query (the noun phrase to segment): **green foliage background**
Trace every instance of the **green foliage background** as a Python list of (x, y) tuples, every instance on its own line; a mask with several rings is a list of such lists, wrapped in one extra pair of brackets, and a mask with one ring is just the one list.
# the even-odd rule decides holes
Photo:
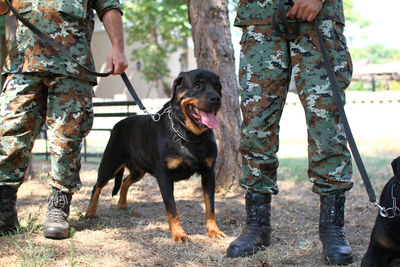
[[(167, 60), (171, 54), (181, 47), (186, 47), (187, 39), (191, 34), (188, 16), (187, 0), (138, 0), (134, 1), (124, 1), (123, 6), (125, 28), (128, 34), (127, 39), (128, 45), (136, 42), (140, 43), (140, 47), (133, 50), (131, 59), (142, 62), (142, 67), (141, 71), (147, 82), (160, 81), (164, 84), (164, 77), (169, 77), (170, 72), (167, 66)], [(165, 83), (164, 87), (169, 86)]]

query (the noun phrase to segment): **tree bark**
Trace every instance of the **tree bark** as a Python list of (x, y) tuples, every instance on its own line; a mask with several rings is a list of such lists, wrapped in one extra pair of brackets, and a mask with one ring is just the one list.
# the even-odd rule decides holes
[(240, 155), (239, 157), (240, 129), (241, 118), (239, 106), (238, 87), (237, 79), (235, 71), (235, 65), (234, 52), (231, 37), (230, 26), (228, 14), (228, 0), (188, 0), (189, 12), (189, 19), (192, 26), (192, 33), (194, 44), (194, 52), (198, 67), (202, 69), (213, 71), (219, 75), (223, 87), (222, 94), (222, 107), (218, 114), (218, 119), (220, 123), (219, 127), (215, 132), (219, 150), (217, 162), (216, 173), (217, 185), (225, 188), (229, 188), (233, 185), (237, 185), (237, 180), (242, 176)]

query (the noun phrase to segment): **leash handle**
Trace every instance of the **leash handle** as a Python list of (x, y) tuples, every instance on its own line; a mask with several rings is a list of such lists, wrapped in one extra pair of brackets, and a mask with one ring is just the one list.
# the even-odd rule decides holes
[(337, 81), (334, 72), (330, 63), (326, 47), (325, 47), (321, 32), (320, 32), (317, 20), (314, 20), (315, 31), (316, 31), (320, 48), (322, 54), (325, 67), (327, 71), (328, 77), (332, 87), (332, 91), (344, 128), (345, 132), (350, 148), (357, 166), (364, 183), (370, 201), (375, 205), (377, 204), (376, 196), (367, 173), (366, 171), (359, 152), (357, 147), (348, 122), (344, 108), (344, 105), (339, 93)]
[(20, 21), (43, 41), (46, 43), (56, 51), (60, 52), (66, 56), (71, 60), (77, 64), (81, 68), (87, 72), (93, 75), (100, 77), (106, 77), (113, 73), (115, 69), (113, 69), (109, 72), (103, 73), (97, 72), (81, 64), (75, 57), (71, 56), (67, 50), (62, 46), (58, 43), (57, 43), (38, 29), (19, 13), (12, 5), (10, 1), (11, 0), (6, 0), (6, 2), (12, 12)]
[(123, 80), (128, 90), (132, 96), (134, 100), (139, 107), (142, 111), (147, 111), (146, 109), (142, 103), (140, 99), (136, 93), (126, 74), (124, 71), (121, 75), (121, 77)]

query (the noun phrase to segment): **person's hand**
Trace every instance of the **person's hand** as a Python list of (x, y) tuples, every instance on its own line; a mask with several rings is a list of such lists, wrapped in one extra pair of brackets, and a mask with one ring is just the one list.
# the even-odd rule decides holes
[(287, 17), (291, 19), (295, 19), (295, 18), (310, 22), (314, 20), (318, 14), (322, 7), (322, 1), (320, 0), (295, 0), (295, 2), (293, 6), (289, 9), (286, 15)]
[(107, 71), (111, 71), (114, 68), (113, 75), (119, 75), (123, 73), (126, 69), (128, 67), (128, 63), (125, 53), (113, 48), (109, 54), (107, 60)]

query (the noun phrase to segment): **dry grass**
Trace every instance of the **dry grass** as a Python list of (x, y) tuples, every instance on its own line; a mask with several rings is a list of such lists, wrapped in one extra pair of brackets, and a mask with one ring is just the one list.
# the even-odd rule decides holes
[[(227, 192), (220, 189), (216, 196), (217, 222), (227, 237), (222, 240), (213, 240), (207, 236), (204, 219), (204, 207), (199, 178), (195, 177), (188, 181), (176, 183), (175, 196), (183, 227), (191, 238), (191, 242), (183, 244), (174, 244), (171, 240), (165, 211), (155, 179), (149, 176), (132, 186), (128, 195), (129, 205), (128, 211), (117, 210), (117, 198), (111, 198), (112, 182), (104, 189), (99, 202), (98, 219), (88, 220), (83, 217), (97, 173), (97, 164), (84, 164), (80, 175), (85, 186), (74, 195), (69, 224), (76, 230), (72, 238), (60, 241), (45, 239), (42, 235), (41, 229), (45, 218), (46, 208), (45, 203), (49, 190), (46, 179), (50, 163), (34, 160), (34, 168), (39, 177), (23, 183), (18, 193), (18, 205), (19, 217), (22, 228), (19, 234), (0, 238), (0, 266), (245, 266), (324, 266), (321, 253), (322, 248), (318, 236), (319, 197), (311, 192), (311, 184), (304, 179), (306, 167), (306, 157), (298, 151), (305, 149), (305, 145), (290, 141), (281, 144), (280, 194), (272, 199), (272, 247), (249, 258), (229, 259), (224, 255), (228, 246), (240, 232), (245, 218), (243, 192), (240, 188)], [(370, 203), (355, 167), (355, 186), (348, 194), (346, 210), (346, 225), (348, 238), (353, 248), (356, 262), (349, 266), (358, 266), (368, 244), (370, 233), (377, 211)], [(386, 180), (392, 176), (390, 161), (400, 153), (399, 139), (389, 142), (370, 142), (360, 145), (360, 150), (365, 152), (366, 166), (378, 195)]]

